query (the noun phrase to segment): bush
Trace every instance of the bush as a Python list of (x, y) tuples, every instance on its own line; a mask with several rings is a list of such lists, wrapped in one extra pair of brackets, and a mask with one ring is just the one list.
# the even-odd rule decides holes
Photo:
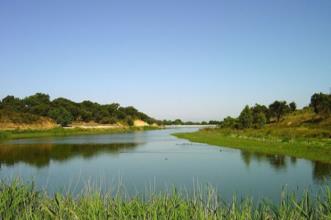
[(311, 98), (311, 107), (313, 107), (315, 113), (318, 114), (323, 117), (329, 117), (331, 112), (331, 95), (329, 95), (321, 93), (315, 93)]
[(245, 106), (245, 107), (241, 113), (238, 119), (239, 127), (240, 128), (250, 128), (252, 126), (253, 122), (253, 117), (251, 109), (250, 110), (249, 106)]
[(54, 108), (50, 110), (49, 115), (48, 113), (49, 117), (50, 117), (55, 120), (57, 124), (59, 124), (64, 127), (71, 123), (73, 121), (73, 117), (70, 112), (68, 112), (65, 108), (61, 107), (57, 107), (59, 108)]

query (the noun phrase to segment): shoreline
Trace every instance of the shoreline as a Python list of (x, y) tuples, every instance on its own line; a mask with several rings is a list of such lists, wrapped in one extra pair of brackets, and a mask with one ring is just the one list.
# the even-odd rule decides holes
[(223, 147), (237, 149), (250, 152), (268, 154), (276, 154), (295, 157), (299, 158), (328, 163), (331, 163), (331, 140), (324, 138), (295, 138), (287, 139), (274, 136), (256, 137), (241, 135), (227, 131), (226, 132), (219, 129), (211, 129), (207, 130), (201, 130), (189, 133), (178, 133), (172, 134), (178, 138), (186, 139), (192, 142), (201, 143)]
[(128, 127), (130, 126), (114, 127), (107, 127), (103, 126), (95, 127), (61, 127), (49, 129), (29, 129), (19, 130), (21, 129), (13, 130), (0, 130), (0, 140), (2, 141), (16, 139), (40, 138), (45, 137), (59, 137), (75, 135), (84, 135), (105, 134), (123, 133), (139, 131), (154, 130), (162, 129), (162, 127), (150, 126), (136, 126)]

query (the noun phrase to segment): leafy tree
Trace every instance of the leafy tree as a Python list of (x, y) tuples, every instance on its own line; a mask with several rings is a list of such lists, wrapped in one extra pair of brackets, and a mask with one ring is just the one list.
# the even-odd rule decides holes
[(64, 127), (65, 126), (66, 126), (72, 122), (73, 118), (72, 114), (65, 109), (66, 108), (60, 107), (56, 107), (58, 108), (54, 108), (49, 111), (49, 117), (55, 120), (57, 124), (59, 124)]
[[(253, 116), (253, 124), (260, 124), (261, 114), (263, 114), (265, 119), (266, 119), (266, 123), (270, 121), (270, 117), (269, 110), (265, 105), (261, 105), (257, 104), (255, 106), (251, 108)], [(260, 125), (256, 126), (259, 127), (259, 126)]]
[(89, 101), (84, 101), (80, 103), (77, 103), (65, 98), (58, 98), (52, 101), (50, 101), (49, 95), (41, 93), (37, 93), (22, 100), (13, 96), (8, 96), (1, 100), (0, 108), (5, 108), (11, 111), (15, 111), (23, 113), (30, 113), (41, 116), (49, 116), (55, 119), (59, 124), (66, 125), (73, 120), (88, 122), (93, 121), (100, 123), (115, 123), (119, 121), (126, 123), (128, 122), (128, 118), (132, 120), (140, 119), (150, 124), (157, 123), (162, 123), (141, 112), (131, 106), (127, 107), (121, 107), (119, 104), (115, 103), (104, 105)]
[(315, 93), (311, 98), (311, 104), (310, 104), (313, 108), (315, 113), (321, 115), (322, 117), (326, 117), (330, 116), (331, 110), (331, 95), (329, 95), (321, 93)]
[(176, 125), (182, 125), (183, 123), (181, 119), (177, 119), (173, 121), (173, 124)]
[(49, 95), (41, 93), (37, 93), (34, 95), (26, 97), (23, 101), (25, 105), (29, 112), (35, 114), (43, 116), (47, 116), (49, 110), (50, 104), (50, 99)]
[(222, 122), (214, 120), (210, 120), (208, 123), (208, 124), (213, 125), (218, 125)]
[(24, 103), (18, 98), (17, 98), (13, 96), (6, 96), (6, 97), (2, 99), (2, 108), (6, 108), (14, 111), (24, 111), (25, 107)]
[(114, 103), (110, 104), (105, 106), (105, 107), (111, 116), (114, 116), (112, 117), (116, 116), (116, 112), (119, 110), (117, 109), (121, 106), (117, 103)]
[(24, 99), (25, 104), (29, 106), (33, 106), (41, 104), (49, 104), (50, 102), (50, 98), (48, 94), (38, 93), (34, 94), (36, 95), (29, 96)]
[(127, 116), (126, 121), (126, 122), (129, 126), (133, 126), (134, 125), (134, 121), (131, 116)]
[(81, 111), (82, 111), (79, 105), (79, 104), (76, 103), (72, 101), (65, 98), (57, 98), (52, 101), (52, 107), (62, 107), (66, 109), (66, 110), (70, 112), (75, 120), (79, 120), (81, 117)]
[(250, 110), (249, 106), (245, 106), (245, 107), (242, 111), (238, 119), (239, 127), (242, 128), (250, 128), (252, 126), (253, 122), (253, 115), (251, 109)]
[(291, 102), (289, 105), (290, 111), (292, 112), (296, 111), (297, 107), (295, 102)]
[(237, 119), (233, 118), (229, 116), (225, 118), (224, 119), (220, 124), (220, 127), (223, 128), (236, 128), (238, 124)]
[(289, 112), (289, 107), (286, 102), (287, 101), (276, 101), (270, 105), (269, 106), (269, 110), (271, 117), (275, 117), (278, 123), (282, 117)]
[(265, 114), (262, 112), (260, 112), (255, 115), (254, 116), (254, 127), (256, 128), (260, 128), (264, 127), (267, 121)]

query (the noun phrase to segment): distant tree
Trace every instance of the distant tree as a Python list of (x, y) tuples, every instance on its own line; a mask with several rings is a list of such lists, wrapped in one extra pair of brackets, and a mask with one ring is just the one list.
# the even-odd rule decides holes
[(116, 112), (119, 110), (117, 109), (121, 106), (117, 103), (113, 103), (111, 104), (105, 106), (105, 107), (111, 116), (114, 117), (116, 116)]
[(61, 107), (57, 107), (50, 110), (48, 116), (56, 121), (57, 124), (59, 124), (64, 127), (68, 125), (72, 122), (73, 118), (73, 117), (70, 112), (65, 109), (66, 108)]
[[(254, 127), (260, 127), (261, 117), (265, 118), (266, 122), (266, 123), (270, 121), (270, 117), (269, 110), (265, 105), (256, 104), (255, 106), (251, 108), (251, 109), (253, 116), (253, 124), (258, 124)], [(264, 117), (260, 115), (262, 115), (263, 113)]]
[(213, 125), (218, 125), (222, 122), (214, 120), (210, 120), (208, 123), (208, 124)]
[(49, 104), (50, 102), (50, 98), (48, 94), (38, 93), (35, 94), (30, 96), (29, 96), (24, 99), (25, 104), (29, 106), (33, 106), (41, 104)]
[(251, 109), (250, 110), (249, 106), (245, 106), (245, 107), (242, 111), (238, 119), (239, 127), (240, 128), (250, 128), (252, 126), (253, 122), (253, 115)]
[(237, 119), (233, 118), (229, 116), (225, 118), (224, 119), (220, 124), (219, 127), (224, 128), (236, 128), (238, 124), (237, 121)]
[(265, 114), (262, 112), (257, 113), (254, 117), (254, 127), (256, 128), (260, 128), (264, 127), (267, 122), (267, 120)]
[(89, 101), (84, 101), (80, 103), (77, 103), (65, 98), (58, 98), (51, 101), (49, 95), (41, 93), (37, 93), (22, 100), (13, 96), (8, 96), (1, 100), (0, 108), (23, 113), (32, 113), (33, 115), (46, 116), (52, 117), (55, 120), (60, 124), (66, 125), (73, 120), (88, 122), (93, 121), (100, 123), (116, 123), (120, 121), (124, 123), (130, 122), (131, 120), (140, 119), (150, 124), (159, 123), (160, 125), (162, 121), (158, 121), (139, 111), (132, 106), (126, 107), (121, 107), (119, 104), (115, 103), (104, 105)]
[(126, 121), (127, 125), (132, 126), (134, 125), (134, 121), (132, 117), (131, 116), (127, 116)]
[(289, 105), (290, 111), (292, 112), (296, 111), (297, 107), (295, 102), (291, 102)]
[(14, 111), (25, 111), (25, 106), (24, 102), (20, 99), (13, 96), (6, 96), (6, 97), (2, 99), (2, 108), (5, 108)]
[(51, 104), (53, 108), (54, 107), (62, 107), (64, 108), (71, 113), (74, 119), (77, 120), (81, 119), (81, 113), (82, 109), (80, 108), (79, 104), (76, 103), (72, 101), (65, 98), (56, 98), (58, 99), (54, 99)]
[(271, 117), (275, 117), (278, 123), (282, 117), (289, 112), (289, 107), (286, 102), (287, 101), (276, 101), (270, 105), (269, 106), (269, 110)]
[(176, 125), (182, 125), (183, 123), (181, 119), (177, 119), (173, 121), (173, 124)]
[(310, 104), (316, 114), (318, 114), (323, 117), (326, 117), (330, 116), (331, 110), (331, 95), (329, 95), (321, 93), (315, 93), (311, 98), (311, 104)]
[(41, 93), (37, 93), (35, 94), (27, 97), (23, 99), (23, 101), (25, 105), (29, 112), (34, 114), (43, 116), (47, 116), (48, 112), (50, 108), (50, 99), (49, 95)]

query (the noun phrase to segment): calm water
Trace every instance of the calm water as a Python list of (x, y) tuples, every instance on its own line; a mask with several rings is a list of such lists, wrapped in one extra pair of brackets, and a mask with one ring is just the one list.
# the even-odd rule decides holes
[(60, 190), (69, 190), (73, 192), (78, 192), (89, 183), (94, 186), (101, 187), (104, 191), (117, 186), (119, 182), (123, 182), (128, 193), (144, 192), (148, 189), (161, 190), (167, 190), (173, 186), (184, 189), (191, 190), (194, 184), (206, 185), (208, 183), (217, 188), (225, 199), (230, 199), (235, 192), (238, 196), (249, 195), (255, 198), (267, 197), (277, 201), (284, 186), (289, 190), (300, 192), (305, 189), (316, 191), (326, 184), (330, 184), (331, 164), (322, 163), (306, 160), (274, 155), (253, 154), (238, 150), (194, 143), (171, 136), (170, 133), (194, 131), (198, 128), (177, 128), (171, 129), (122, 134), (104, 135), (74, 136), (70, 137), (15, 140), (0, 144), (0, 178), (9, 180), (18, 176), (23, 179), (29, 181), (33, 180), (37, 186), (45, 189), (50, 193)]

